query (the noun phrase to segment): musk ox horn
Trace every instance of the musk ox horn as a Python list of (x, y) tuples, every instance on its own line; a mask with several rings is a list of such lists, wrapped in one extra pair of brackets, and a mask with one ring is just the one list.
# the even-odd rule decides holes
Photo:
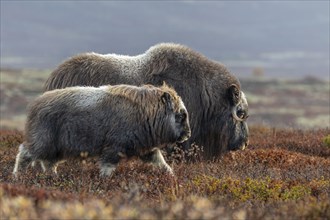
[(245, 120), (244, 119), (237, 116), (237, 106), (236, 106), (232, 108), (232, 115), (234, 119), (241, 122)]
[(248, 105), (247, 100), (244, 93), (241, 90), (240, 95), (240, 99), (238, 103), (233, 107), (231, 112), (234, 119), (240, 122), (245, 121), (248, 117), (248, 115), (246, 114), (244, 115), (243, 113), (242, 117), (240, 117), (237, 115), (238, 109), (239, 107), (243, 109), (247, 109)]

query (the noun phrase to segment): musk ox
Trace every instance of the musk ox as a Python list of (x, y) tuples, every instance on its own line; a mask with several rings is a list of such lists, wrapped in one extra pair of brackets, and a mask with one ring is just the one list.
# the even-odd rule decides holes
[(25, 141), (20, 145), (13, 173), (16, 175), (18, 171), (27, 168), (31, 162), (40, 161), (43, 169), (53, 168), (56, 173), (56, 165), (63, 160), (82, 155), (98, 156), (100, 161), (100, 174), (108, 176), (113, 172), (122, 157), (130, 158), (136, 156), (147, 162), (150, 162), (163, 168), (172, 174), (172, 169), (165, 161), (159, 149), (168, 144), (186, 141), (191, 134), (187, 111), (181, 99), (173, 89), (164, 84), (160, 88), (149, 85), (138, 87), (130, 85), (122, 85), (94, 87), (72, 87), (46, 92), (30, 104), (28, 111), (25, 132)]
[(165, 82), (176, 90), (184, 102), (189, 113), (192, 133), (191, 137), (183, 146), (188, 147), (193, 143), (204, 147), (204, 157), (210, 160), (228, 150), (244, 149), (248, 143), (248, 127), (246, 121), (248, 114), (248, 105), (244, 94), (241, 90), (240, 84), (238, 80), (234, 75), (230, 73), (226, 67), (218, 62), (209, 59), (203, 55), (185, 46), (171, 43), (161, 43), (150, 48), (143, 54), (135, 56), (125, 56), (113, 54), (102, 55), (95, 53), (86, 53), (77, 55), (65, 61), (54, 70), (46, 82), (44, 89), (49, 90), (71, 86), (83, 85), (88, 86), (98, 86), (106, 84), (129, 84), (134, 85), (151, 84), (157, 86)]

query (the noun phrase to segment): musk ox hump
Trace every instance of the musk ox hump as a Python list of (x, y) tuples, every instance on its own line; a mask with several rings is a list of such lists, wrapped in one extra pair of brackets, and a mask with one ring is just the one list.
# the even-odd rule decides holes
[(147, 57), (148, 63), (147, 65), (150, 69), (149, 73), (155, 75), (160, 74), (164, 74), (170, 67), (175, 68), (177, 73), (179, 73), (187, 68), (191, 70), (191, 68), (196, 69), (201, 68), (200, 64), (207, 65), (213, 63), (209, 59), (200, 53), (195, 51), (188, 47), (180, 44), (170, 43), (161, 43), (155, 45), (151, 47), (145, 52), (145, 56)]

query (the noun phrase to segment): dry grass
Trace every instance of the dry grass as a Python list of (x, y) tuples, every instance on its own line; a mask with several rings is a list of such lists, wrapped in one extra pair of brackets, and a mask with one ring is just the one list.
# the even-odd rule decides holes
[(4, 130), (0, 131), (0, 203), (1, 217), (5, 219), (10, 218), (29, 219), (33, 218), (52, 219), (107, 219), (111, 218), (130, 219), (261, 219), (269, 218), (274, 219), (330, 219), (330, 149), (327, 145), (326, 138), (330, 133), (330, 129), (301, 130), (280, 130), (257, 126), (251, 128), (251, 141), (248, 150), (227, 153), (214, 162), (207, 162), (196, 159), (195, 163), (177, 162), (171, 164), (177, 177), (173, 178), (162, 171), (136, 160), (121, 163), (112, 178), (99, 178), (97, 163), (94, 159), (68, 161), (58, 167), (58, 176), (51, 173), (42, 173), (39, 167), (31, 168), (16, 179), (11, 174), (14, 164), (18, 144), (23, 141), (21, 132)]

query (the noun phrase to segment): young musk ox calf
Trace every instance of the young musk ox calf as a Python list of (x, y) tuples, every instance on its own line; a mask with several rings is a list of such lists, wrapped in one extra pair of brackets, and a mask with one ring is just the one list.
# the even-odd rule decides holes
[(50, 91), (45, 93), (39, 97), (29, 106), (25, 131), (25, 140), (19, 147), (19, 153), (17, 154), (15, 167), (13, 172), (16, 176), (18, 171), (26, 169), (31, 162), (40, 161), (43, 169), (53, 168), (56, 173), (57, 162), (74, 157), (79, 157), (81, 154), (100, 157), (100, 174), (108, 176), (112, 174), (122, 157), (128, 157), (137, 156), (143, 160), (164, 168), (172, 174), (172, 169), (165, 161), (159, 149), (168, 144), (187, 141), (191, 134), (187, 111), (181, 99), (173, 89), (164, 84), (160, 88), (149, 85), (139, 87), (127, 85), (92, 87), (72, 87)]
[(104, 55), (93, 53), (86, 53), (75, 56), (67, 60), (55, 69), (45, 84), (45, 90), (49, 90), (79, 85), (92, 86), (124, 84), (139, 85), (145, 84), (160, 85), (165, 82), (176, 90), (181, 97), (185, 104), (189, 113), (192, 133), (191, 138), (183, 145), (187, 148), (193, 143), (204, 147), (204, 157), (207, 159), (212, 159), (229, 150), (244, 149), (248, 143), (248, 127), (246, 121), (248, 114), (248, 104), (244, 94), (241, 90), (240, 84), (238, 80), (234, 75), (230, 73), (226, 67), (218, 62), (211, 60), (199, 53), (187, 47), (181, 45), (169, 43), (161, 43), (150, 48), (143, 54), (135, 56), (124, 56), (113, 54)]

